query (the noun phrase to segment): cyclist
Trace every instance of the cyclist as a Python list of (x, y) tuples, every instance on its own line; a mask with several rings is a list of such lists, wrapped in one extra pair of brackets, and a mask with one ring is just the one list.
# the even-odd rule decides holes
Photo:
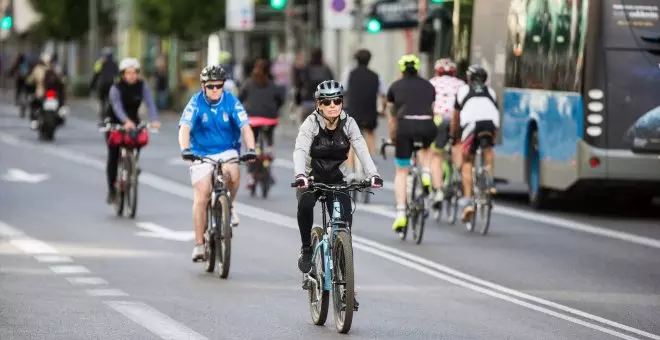
[[(353, 147), (360, 161), (364, 166), (365, 172), (375, 188), (381, 187), (383, 182), (379, 175), (369, 152), (365, 141), (355, 120), (342, 110), (344, 93), (343, 86), (335, 80), (326, 80), (317, 85), (314, 95), (316, 102), (316, 108), (305, 120), (299, 129), (294, 148), (293, 157), (296, 187), (300, 189), (297, 193), (298, 199), (297, 218), (302, 244), (301, 251), (298, 261), (298, 268), (304, 273), (311, 271), (311, 230), (313, 222), (314, 206), (320, 194), (310, 194), (305, 191), (309, 184), (309, 176), (315, 177), (313, 181), (328, 184), (336, 184), (345, 183), (346, 169), (345, 161), (347, 160), (350, 147)], [(346, 193), (338, 196), (341, 207), (342, 220), (352, 223), (352, 207), (350, 194)], [(332, 204), (332, 200), (328, 200), (328, 205)], [(327, 210), (332, 211), (331, 205)]]
[[(143, 101), (146, 103), (150, 113), (151, 124), (153, 128), (160, 128), (160, 123), (158, 120), (158, 115), (152, 94), (147, 85), (140, 77), (140, 63), (135, 58), (124, 58), (119, 65), (120, 79), (110, 87), (108, 96), (109, 104), (103, 115), (108, 118), (111, 124), (123, 124), (125, 129), (135, 129), (140, 122), (138, 111)], [(117, 175), (117, 170), (120, 154), (120, 150), (119, 146), (112, 146), (108, 145), (108, 154), (106, 170), (108, 189), (107, 203), (110, 204), (114, 203), (116, 191), (114, 185)], [(109, 136), (109, 131), (106, 134), (106, 141)], [(139, 175), (140, 170), (138, 167), (137, 171)]]
[[(359, 49), (354, 56), (357, 65), (350, 71), (346, 73), (342, 82), (347, 85), (346, 89), (347, 98), (346, 103), (348, 110), (357, 123), (364, 135), (368, 147), (371, 154), (374, 154), (376, 150), (376, 141), (375, 130), (378, 124), (379, 110), (377, 106), (379, 97), (382, 99), (383, 109), (379, 112), (383, 112), (386, 101), (385, 96), (387, 92), (387, 88), (381, 77), (375, 72), (367, 67), (372, 56), (369, 50), (365, 49)], [(350, 170), (355, 169), (353, 151), (350, 152), (347, 165)]]
[[(258, 140), (259, 135), (262, 134), (267, 146), (267, 150), (261, 150), (262, 154), (273, 155), (273, 130), (278, 123), (279, 110), (283, 103), (284, 99), (280, 90), (268, 77), (268, 66), (265, 60), (261, 59), (256, 62), (252, 72), (251, 77), (246, 80), (240, 90), (239, 99), (244, 105), (248, 112), (250, 125), (253, 130), (255, 141)], [(248, 167), (248, 171), (249, 177), (247, 186), (249, 190), (254, 186), (255, 182), (253, 175), (254, 167)]]
[[(494, 139), (500, 124), (499, 111), (495, 91), (486, 84), (488, 77), (487, 71), (479, 65), (471, 65), (467, 71), (467, 77), (468, 83), (460, 88), (457, 94), (455, 105), (454, 116), (452, 120), (451, 135), (460, 138), (462, 145), (464, 160), (462, 167), (462, 180), (464, 195), (460, 203), (464, 208), (462, 216), (464, 222), (470, 220), (474, 211), (472, 205), (472, 163), (481, 139), (487, 140), (487, 146), (483, 151), (485, 158), (489, 181), (489, 190), (491, 194), (495, 193), (494, 183), (492, 177)], [(458, 136), (459, 128), (462, 132)]]
[[(230, 192), (230, 198), (232, 205), (235, 200), (240, 183), (240, 171), (236, 161), (230, 161), (239, 157), (240, 141), (241, 134), (248, 149), (244, 157), (248, 160), (256, 159), (254, 134), (249, 125), (248, 116), (240, 101), (231, 93), (223, 88), (227, 75), (224, 69), (218, 65), (209, 65), (203, 69), (200, 75), (201, 91), (193, 95), (184, 109), (179, 124), (179, 132), (178, 137), (182, 158), (188, 161), (192, 161), (195, 155), (208, 157), (216, 160), (229, 161), (223, 167), (226, 185)], [(193, 213), (193, 220), (195, 235), (195, 244), (192, 254), (193, 262), (204, 261), (205, 257), (203, 236), (207, 220), (206, 211), (211, 188), (211, 176), (213, 169), (211, 164), (203, 163), (190, 165), (191, 180), (194, 190)], [(230, 218), (232, 226), (238, 226), (239, 220), (236, 213), (233, 209)]]
[(114, 84), (120, 68), (115, 61), (112, 50), (108, 47), (104, 47), (101, 52), (101, 57), (94, 63), (94, 73), (90, 85), (90, 90), (94, 88), (98, 84), (98, 96), (100, 108), (100, 118), (102, 122), (107, 109), (106, 106), (108, 99), (110, 89)]
[[(448, 58), (444, 58), (436, 61), (434, 67), (437, 75), (430, 79), (430, 83), (435, 87), (434, 122), (438, 128), (437, 134), (435, 140), (432, 144), (431, 167), (431, 175), (435, 192), (434, 202), (433, 206), (437, 209), (444, 199), (443, 183), (444, 185), (443, 175), (444, 147), (449, 140), (450, 123), (453, 113), (456, 94), (461, 86), (465, 85), (465, 82), (455, 76), (456, 70), (456, 65)], [(460, 167), (460, 154), (458, 151), (452, 153), (455, 165)]]
[(435, 98), (435, 90), (431, 83), (418, 75), (421, 63), (416, 55), (404, 55), (398, 62), (399, 68), (402, 73), (402, 78), (398, 79), (390, 86), (387, 97), (389, 112), (388, 122), (390, 133), (390, 138), (395, 142), (395, 161), (396, 165), (395, 182), (396, 217), (391, 229), (398, 233), (407, 225), (406, 209), (407, 189), (407, 179), (412, 161), (413, 145), (415, 141), (421, 142), (422, 146), (417, 154), (422, 165), (422, 183), (425, 193), (430, 192), (431, 182), (429, 167), (430, 156), (429, 149), (437, 134), (437, 128), (433, 122), (433, 110)]

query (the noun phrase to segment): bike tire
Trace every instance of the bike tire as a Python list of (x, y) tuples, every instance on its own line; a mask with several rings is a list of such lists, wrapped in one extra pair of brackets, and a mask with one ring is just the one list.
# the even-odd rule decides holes
[[(353, 315), (355, 311), (355, 293), (354, 270), (352, 243), (351, 235), (348, 231), (342, 230), (338, 232), (333, 245), (333, 250), (332, 254), (333, 258), (333, 282), (344, 282), (344, 295), (338, 290), (339, 284), (333, 284), (333, 305), (336, 329), (339, 333), (344, 334), (348, 333), (352, 325)], [(341, 296), (343, 295), (345, 299), (345, 304), (343, 318), (341, 314), (342, 305)], [(338, 269), (341, 270), (342, 277), (337, 277)]]
[(271, 186), (271, 177), (269, 171), (269, 169), (265, 168), (263, 169), (264, 173), (261, 179), (261, 194), (263, 199), (267, 199)]
[(210, 201), (207, 208), (207, 221), (206, 230), (204, 234), (205, 242), (205, 253), (206, 258), (205, 267), (205, 271), (208, 273), (213, 273), (216, 265), (217, 256), (216, 239), (215, 235), (217, 230), (213, 226), (213, 220), (218, 221)]
[(486, 209), (486, 214), (485, 218), (486, 220), (481, 232), (482, 235), (487, 235), (491, 223), (492, 209), (492, 202), (490, 197), (488, 194), (486, 201), (483, 208)]
[(115, 181), (115, 200), (114, 202), (115, 212), (118, 217), (122, 217), (123, 215), (125, 203), (125, 199), (126, 183), (123, 182), (122, 178), (125, 166), (127, 166), (126, 161), (123, 157), (120, 157), (117, 168), (117, 178)]
[(129, 190), (127, 191), (128, 205), (128, 214), (129, 218), (134, 219), (136, 215), (137, 211), (138, 191), (138, 185), (137, 164), (135, 154), (131, 152), (130, 158), (133, 165), (130, 170), (129, 182), (130, 184)]
[[(325, 276), (324, 272), (325, 264), (325, 260), (323, 252), (321, 247), (315, 258), (312, 258), (313, 263), (311, 275), (319, 283), (318, 287), (312, 284), (308, 291), (308, 302), (313, 323), (316, 325), (324, 325), (327, 319), (329, 307), (329, 291), (324, 290), (324, 280)], [(323, 238), (323, 230), (324, 229), (317, 225), (311, 229), (311, 243), (312, 249), (315, 249), (317, 245)]]
[(232, 228), (230, 224), (230, 202), (228, 197), (226, 194), (222, 194), (217, 197), (216, 208), (216, 214), (221, 215), (216, 220), (216, 235), (220, 236), (215, 238), (219, 247), (219, 251), (217, 253), (217, 264), (219, 277), (223, 279), (227, 278), (229, 274), (231, 259), (231, 250)]

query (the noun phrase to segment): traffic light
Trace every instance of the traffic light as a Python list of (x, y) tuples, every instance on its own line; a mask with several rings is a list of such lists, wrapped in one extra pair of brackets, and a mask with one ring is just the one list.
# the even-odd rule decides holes
[(7, 30), (11, 28), (12, 26), (13, 20), (11, 16), (7, 15), (5, 15), (0, 23), (0, 28), (4, 30)]
[(366, 30), (370, 33), (378, 33), (381, 29), (381, 24), (379, 20), (373, 18), (368, 20)]
[(270, 0), (270, 7), (273, 9), (277, 10), (281, 10), (285, 8), (286, 6), (286, 1), (288, 0)]
[(445, 2), (445, 0), (431, 0), (432, 3), (441, 3)]

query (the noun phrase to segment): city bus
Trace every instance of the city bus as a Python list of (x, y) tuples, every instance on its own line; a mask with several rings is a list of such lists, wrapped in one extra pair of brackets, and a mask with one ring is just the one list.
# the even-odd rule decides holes
[(472, 9), (471, 28), (468, 37), (470, 41), (470, 62), (484, 65), (491, 76), (490, 83), (497, 91), (501, 114), (501, 126), (496, 153), (494, 176), (500, 181), (527, 185), (531, 207), (542, 208), (555, 193), (567, 195), (612, 195), (629, 198), (636, 204), (648, 204), (660, 191), (660, 0), (471, 0)]

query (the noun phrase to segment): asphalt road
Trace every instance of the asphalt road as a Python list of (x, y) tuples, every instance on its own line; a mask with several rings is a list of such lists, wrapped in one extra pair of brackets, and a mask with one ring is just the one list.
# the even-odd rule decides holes
[[(251, 198), (241, 191), (236, 208), (242, 220), (234, 234), (231, 272), (227, 281), (203, 272), (202, 265), (191, 263), (191, 191), (187, 168), (177, 160), (176, 120), (168, 118), (140, 157), (142, 168), (138, 217), (134, 220), (115, 217), (111, 208), (105, 204), (105, 146), (84, 106), (72, 107), (74, 117), (57, 134), (54, 144), (40, 143), (11, 105), (0, 104), (0, 335), (2, 339), (336, 339), (660, 339), (660, 218), (651, 214), (642, 217), (574, 208), (567, 212), (531, 213), (518, 198), (498, 200), (490, 235), (468, 234), (463, 227), (429, 222), (422, 245), (402, 242), (390, 231), (394, 193), (388, 188), (378, 190), (370, 205), (359, 205), (354, 220), (354, 242), (359, 308), (348, 336), (337, 335), (331, 317), (324, 328), (312, 325), (296, 262), (300, 242), (295, 220), (295, 196), (288, 184), (291, 178), (291, 137), (279, 132), (274, 172), (278, 181), (268, 200)], [(393, 168), (389, 161), (377, 160), (382, 175), (391, 180)]]

